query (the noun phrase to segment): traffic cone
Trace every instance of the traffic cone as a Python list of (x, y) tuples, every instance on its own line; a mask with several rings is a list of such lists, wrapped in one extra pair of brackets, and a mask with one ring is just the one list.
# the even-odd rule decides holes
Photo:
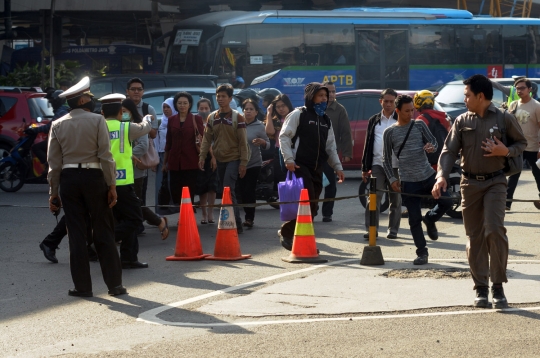
[[(292, 249), (290, 256), (281, 258), (283, 261), (291, 263), (323, 263), (329, 261), (319, 257), (316, 244), (310, 206), (310, 202), (300, 202), (299, 205)], [(302, 189), (300, 197), (300, 201), (309, 201), (308, 189)]]
[(208, 260), (214, 260), (233, 261), (251, 258), (251, 255), (242, 255), (239, 242), (234, 212), (231, 199), (229, 187), (225, 187), (222, 196), (222, 205), (230, 205), (221, 207), (215, 246), (214, 255), (206, 257), (204, 258)]
[(208, 254), (203, 254), (200, 238), (193, 210), (189, 189), (188, 187), (183, 187), (180, 211), (180, 215), (178, 225), (176, 246), (174, 255), (166, 257), (166, 261), (179, 261), (200, 260), (210, 255)]

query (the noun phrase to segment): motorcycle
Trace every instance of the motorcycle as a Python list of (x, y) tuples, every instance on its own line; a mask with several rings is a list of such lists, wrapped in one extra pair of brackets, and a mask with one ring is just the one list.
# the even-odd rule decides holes
[[(450, 195), (453, 201), (453, 206), (445, 213), (450, 217), (456, 219), (462, 219), (460, 183), (461, 177), (461, 168), (458, 160), (454, 165), (452, 169), (449, 177), (447, 191)], [(380, 210), (381, 213), (387, 210), (389, 206), (389, 197), (387, 192), (383, 192), (381, 201)], [(421, 207), (425, 209), (435, 207), (435, 199), (431, 197), (429, 198), (422, 198)], [(369, 194), (370, 186), (369, 179), (367, 183), (361, 182), (358, 195)], [(367, 196), (360, 196), (359, 198), (363, 207), (366, 208), (367, 202)]]
[[(274, 180), (274, 165), (273, 163), (274, 159), (269, 159), (262, 162), (262, 165), (260, 173), (257, 179), (256, 190), (256, 200), (262, 200), (270, 203), (279, 201), (277, 193), (273, 190)], [(279, 209), (279, 204), (270, 204), (274, 209)]]
[[(18, 129), (19, 137), (18, 142), (11, 150), (8, 155), (0, 160), (0, 189), (6, 192), (15, 192), (21, 189), (24, 184), (47, 184), (47, 174), (46, 165), (42, 164), (32, 151), (32, 146), (36, 140), (37, 135), (25, 134), (24, 131), (26, 124), (23, 118), (23, 127)], [(37, 124), (31, 124), (34, 128), (38, 126)]]

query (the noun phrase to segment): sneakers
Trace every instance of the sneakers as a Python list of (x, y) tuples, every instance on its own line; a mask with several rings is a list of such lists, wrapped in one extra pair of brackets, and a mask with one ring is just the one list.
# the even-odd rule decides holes
[[(492, 294), (493, 308), (498, 309), (508, 308), (508, 303), (503, 290), (502, 284), (500, 285), (493, 285), (491, 290)], [(487, 286), (485, 289), (487, 290)]]
[(332, 217), (330, 216), (323, 216), (322, 222), (332, 222)]
[(479, 308), (488, 308), (489, 306), (488, 293), (489, 295), (489, 288), (487, 287), (477, 287), (476, 290), (476, 297), (473, 306)]
[(281, 245), (287, 250), (290, 251), (292, 251), (292, 244), (293, 244), (291, 239), (283, 237), (280, 230), (279, 229), (277, 233), (280, 240)]
[(413, 262), (414, 265), (423, 265), (428, 263), (428, 256), (427, 254), (425, 255), (421, 255), (416, 258)]
[(438, 238), (438, 231), (436, 227), (435, 223), (430, 221), (424, 216), (422, 220), (426, 227), (427, 233), (430, 239), (433, 240), (437, 240)]

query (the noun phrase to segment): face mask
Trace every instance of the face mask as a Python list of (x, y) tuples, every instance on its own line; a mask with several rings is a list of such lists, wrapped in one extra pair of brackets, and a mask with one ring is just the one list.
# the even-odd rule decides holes
[(95, 101), (92, 97), (91, 101), (87, 102), (84, 104), (79, 106), (78, 108), (83, 109), (87, 109), (91, 112), (94, 112), (96, 105)]
[(122, 121), (127, 122), (129, 122), (131, 120), (131, 116), (130, 113), (126, 112), (125, 111), (122, 115)]
[(314, 105), (314, 109), (317, 115), (322, 117), (323, 116), (324, 116), (326, 108), (327, 108), (327, 102), (323, 102), (315, 104)]
[(206, 120), (206, 119), (210, 113), (211, 112), (203, 112), (199, 111), (198, 114), (200, 116), (204, 119), (202, 120)]

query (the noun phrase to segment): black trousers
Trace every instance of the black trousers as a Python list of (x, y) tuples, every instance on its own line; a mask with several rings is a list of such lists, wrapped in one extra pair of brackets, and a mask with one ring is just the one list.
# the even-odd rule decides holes
[(69, 240), (70, 254), (70, 269), (75, 288), (79, 291), (91, 291), (92, 287), (86, 242), (87, 231), (88, 231), (86, 218), (90, 217), (94, 235), (94, 244), (98, 255), (103, 277), (107, 287), (111, 289), (122, 284), (122, 271), (121, 264), (114, 238), (114, 220), (112, 211), (108, 206), (107, 197), (108, 189), (101, 169), (64, 169), (61, 174), (60, 181), (60, 195), (64, 209)]
[(171, 170), (169, 171), (170, 177), (170, 190), (173, 202), (178, 205), (181, 201), (183, 187), (188, 187), (189, 189), (192, 203), (194, 202), (194, 198), (196, 187), (198, 174), (200, 171), (198, 168), (193, 170), (181, 170), (177, 171)]
[(115, 237), (116, 241), (121, 241), (120, 250), (120, 258), (122, 262), (131, 262), (138, 261), (138, 257), (139, 245), (137, 235), (139, 227), (143, 221), (143, 217), (141, 209), (141, 201), (137, 196), (132, 185), (123, 185), (116, 188), (118, 197), (116, 205), (113, 208), (113, 213), (117, 223), (115, 227)]
[[(536, 164), (538, 152), (523, 151), (523, 156), (524, 160), (528, 162), (532, 169), (532, 171), (537, 187), (539, 194), (540, 192), (540, 170)], [(517, 187), (521, 172), (508, 177), (507, 195), (507, 199), (512, 199), (515, 191)], [(512, 202), (507, 200), (506, 205), (509, 208), (511, 208)]]
[[(237, 199), (238, 203), (243, 204), (250, 204), (256, 202), (256, 189), (257, 181), (262, 167), (258, 166), (256, 167), (248, 168), (244, 177), (238, 179), (236, 187)], [(245, 219), (253, 221), (255, 214), (255, 207), (244, 207)]]
[[(139, 203), (139, 207), (142, 211), (143, 222), (144, 221), (153, 226), (159, 226), (161, 223), (161, 217), (154, 212), (148, 207), (140, 207), (145, 205), (145, 200), (142, 199), (144, 187), (144, 180), (146, 177), (136, 178), (133, 187), (136, 197), (138, 197), (140, 201)], [(142, 222), (141, 224), (140, 226), (142, 226)]]
[[(297, 178), (299, 177), (303, 178), (304, 188), (308, 190), (309, 200), (317, 200), (322, 192), (322, 176), (323, 168), (321, 166), (316, 169), (309, 168), (302, 164), (297, 162), (296, 164), (300, 167), (295, 169), (295, 174)], [(292, 240), (293, 238), (296, 225), (296, 219), (284, 223), (281, 227), (281, 233), (283, 237)], [(310, 209), (312, 218), (316, 216), (318, 211), (318, 204), (315, 202), (310, 202)]]
[[(329, 182), (329, 185), (325, 187), (325, 191), (324, 196), (325, 199), (330, 198), (335, 198), (337, 193), (337, 185), (336, 174), (333, 168), (326, 162), (323, 167), (323, 171)], [(330, 217), (333, 215), (334, 201), (331, 201), (322, 203), (322, 213), (323, 217)]]
[[(64, 237), (67, 235), (67, 231), (65, 215), (63, 215), (53, 230), (43, 241), (45, 245), (54, 250), (58, 249), (59, 246)], [(87, 217), (87, 234), (86, 238), (88, 247), (90, 254), (93, 250), (90, 246), (93, 242), (93, 232), (90, 217)]]

